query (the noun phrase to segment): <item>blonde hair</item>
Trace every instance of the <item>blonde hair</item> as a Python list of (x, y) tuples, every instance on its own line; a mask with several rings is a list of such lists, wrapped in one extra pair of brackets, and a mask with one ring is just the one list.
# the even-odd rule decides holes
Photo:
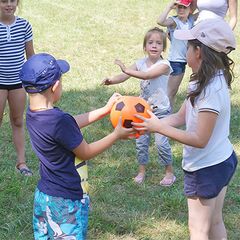
[(147, 31), (144, 37), (143, 45), (143, 49), (145, 49), (147, 42), (150, 37), (153, 33), (158, 33), (162, 36), (163, 46), (163, 50), (164, 52), (167, 46), (166, 35), (166, 33), (164, 32), (165, 31), (157, 27), (154, 27)]

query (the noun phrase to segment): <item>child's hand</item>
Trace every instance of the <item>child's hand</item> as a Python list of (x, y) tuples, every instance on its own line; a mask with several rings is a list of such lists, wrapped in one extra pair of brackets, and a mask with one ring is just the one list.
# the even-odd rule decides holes
[(179, 0), (174, 0), (171, 5), (170, 8), (172, 9), (176, 9), (177, 7), (178, 2), (179, 4)]
[(122, 62), (121, 60), (116, 59), (114, 63), (120, 67), (123, 73), (124, 71), (125, 73), (126, 67)]
[(137, 131), (135, 129), (131, 128), (124, 128), (122, 125), (122, 119), (120, 116), (119, 119), (118, 124), (114, 130), (114, 132), (116, 135), (118, 139), (133, 139), (134, 137), (134, 135)]
[(111, 85), (112, 83), (110, 79), (111, 78), (105, 78), (101, 83), (101, 85)]
[(106, 110), (107, 108), (107, 112), (110, 112), (112, 108), (112, 107), (115, 103), (117, 101), (122, 97), (122, 95), (118, 93), (114, 93), (109, 99), (106, 105), (105, 106)]
[(157, 132), (159, 131), (161, 127), (161, 123), (159, 123), (160, 120), (154, 115), (155, 114), (148, 110), (147, 111), (150, 116), (150, 118), (146, 118), (142, 116), (137, 114), (135, 115), (134, 116), (144, 121), (141, 123), (136, 123), (132, 122), (133, 128), (139, 131), (148, 132)]

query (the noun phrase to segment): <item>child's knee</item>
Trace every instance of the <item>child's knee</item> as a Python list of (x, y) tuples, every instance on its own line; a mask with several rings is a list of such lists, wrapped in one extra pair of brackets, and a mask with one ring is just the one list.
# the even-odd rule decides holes
[(13, 117), (12, 119), (11, 117), (11, 122), (14, 127), (21, 128), (23, 127), (23, 118), (21, 117)]
[[(209, 224), (206, 222), (202, 223), (199, 221), (194, 220), (194, 221), (189, 220), (188, 226), (189, 228), (190, 235), (191, 237), (198, 236), (198, 237), (200, 236), (204, 237), (202, 236), (208, 236), (210, 229), (210, 224)], [(206, 238), (201, 238), (204, 239)], [(201, 239), (200, 237), (199, 239)]]

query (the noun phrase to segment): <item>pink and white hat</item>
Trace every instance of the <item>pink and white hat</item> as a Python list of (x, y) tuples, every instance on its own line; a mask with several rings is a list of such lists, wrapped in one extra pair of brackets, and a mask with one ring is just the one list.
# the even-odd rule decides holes
[(225, 20), (218, 18), (220, 19), (206, 19), (201, 21), (195, 25), (192, 29), (188, 30), (175, 30), (174, 32), (174, 36), (176, 39), (183, 40), (192, 40), (196, 39), (198, 40), (205, 45), (214, 50), (218, 52), (223, 52), (227, 54), (236, 48), (236, 42), (233, 31), (231, 29), (228, 23), (224, 21)]
[(176, 2), (176, 4), (186, 6), (184, 7), (189, 7), (192, 2), (192, 0), (180, 0)]

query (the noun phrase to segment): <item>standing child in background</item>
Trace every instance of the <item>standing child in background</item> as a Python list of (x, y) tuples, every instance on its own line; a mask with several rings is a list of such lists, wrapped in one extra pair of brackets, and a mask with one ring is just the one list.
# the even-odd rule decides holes
[[(178, 112), (165, 118), (160, 120), (150, 113), (152, 118), (148, 119), (138, 116), (144, 123), (133, 123), (133, 125), (140, 128), (140, 130), (160, 133), (184, 144), (182, 167), (184, 171), (184, 192), (187, 198), (188, 203), (189, 219), (189, 225), (191, 240), (227, 240), (227, 235), (222, 216), (222, 211), (227, 187), (236, 169), (237, 163), (237, 158), (233, 150), (233, 146), (229, 140), (229, 130), (231, 111), (231, 105), (229, 93), (232, 81), (232, 65), (235, 63), (229, 58), (227, 54), (236, 47), (235, 39), (232, 31), (229, 25), (222, 19), (213, 19), (209, 20), (204, 20), (200, 22), (190, 30), (179, 30), (174, 33), (175, 37), (182, 40), (188, 40), (187, 61), (193, 72), (190, 78), (189, 90), (187, 98)], [(186, 130), (175, 128), (186, 124)]]
[[(137, 61), (131, 67), (127, 68), (125, 66), (121, 61), (117, 60), (115, 62), (121, 69), (123, 73), (113, 77), (104, 79), (102, 84), (106, 85), (117, 84), (125, 81), (131, 77), (137, 78), (141, 80), (140, 84), (141, 90), (140, 97), (144, 98), (152, 107), (154, 113), (158, 118), (162, 118), (170, 113), (170, 105), (167, 93), (167, 84), (171, 68), (170, 63), (162, 58), (161, 54), (166, 48), (166, 35), (164, 31), (156, 27), (147, 32), (144, 38), (143, 44), (143, 48), (147, 55), (148, 56)], [(158, 152), (159, 160), (165, 167), (165, 175), (160, 184), (163, 186), (171, 186), (176, 179), (173, 173), (171, 148), (168, 140), (166, 137), (159, 134), (155, 134), (155, 141)], [(149, 159), (149, 154), (150, 134), (145, 134), (136, 139), (136, 144), (137, 156), (139, 164), (139, 170), (138, 174), (134, 179), (136, 183), (142, 183), (145, 178), (145, 169)]]
[(115, 93), (105, 106), (96, 110), (73, 117), (69, 114), (62, 111), (53, 104), (60, 100), (62, 93), (62, 84), (61, 82), (62, 74), (67, 72), (70, 67), (66, 61), (62, 60), (57, 60), (51, 55), (42, 53), (34, 55), (27, 61), (23, 65), (20, 75), (23, 85), (29, 96), (29, 107), (26, 114), (26, 121), (31, 141), (32, 146), (40, 162), (40, 179), (35, 192), (33, 221), (34, 235), (35, 239), (77, 239), (82, 240), (86, 239), (87, 232), (89, 199), (82, 194), (88, 189), (83, 189), (81, 185), (82, 180), (77, 171), (74, 163), (75, 157), (82, 160), (88, 160), (99, 154), (108, 148), (118, 139), (125, 138), (130, 134), (136, 132), (132, 129), (122, 128), (120, 123), (112, 133), (100, 140), (90, 144), (85, 141), (82, 135), (80, 128), (88, 125), (106, 116), (110, 111), (113, 105), (120, 95)]
[[(169, 77), (168, 86), (168, 95), (172, 109), (173, 111), (174, 100), (182, 80), (185, 72), (186, 63), (187, 41), (183, 41), (175, 38), (173, 34), (176, 29), (192, 29), (194, 21), (196, 17), (190, 14), (190, 7), (192, 0), (180, 0), (178, 1), (174, 1), (169, 4), (166, 8), (164, 12), (159, 16), (157, 23), (160, 25), (168, 28), (170, 42), (171, 42), (168, 59), (170, 63), (173, 70)], [(169, 12), (173, 9), (176, 9), (178, 15), (168, 17)]]
[(26, 95), (25, 90), (22, 88), (22, 84), (19, 78), (19, 72), (24, 62), (24, 53), (26, 53), (26, 57), (27, 59), (34, 54), (33, 43), (32, 39), (33, 37), (31, 26), (27, 20), (15, 16), (14, 14), (19, 3), (19, 0), (0, 0), (0, 125), (1, 125), (6, 104), (7, 100), (8, 101), (10, 113), (10, 119), (13, 135), (13, 140), (17, 154), (17, 158), (16, 169), (23, 175), (31, 177), (32, 173), (26, 165), (25, 156), (25, 143), (23, 114), (25, 109)]

